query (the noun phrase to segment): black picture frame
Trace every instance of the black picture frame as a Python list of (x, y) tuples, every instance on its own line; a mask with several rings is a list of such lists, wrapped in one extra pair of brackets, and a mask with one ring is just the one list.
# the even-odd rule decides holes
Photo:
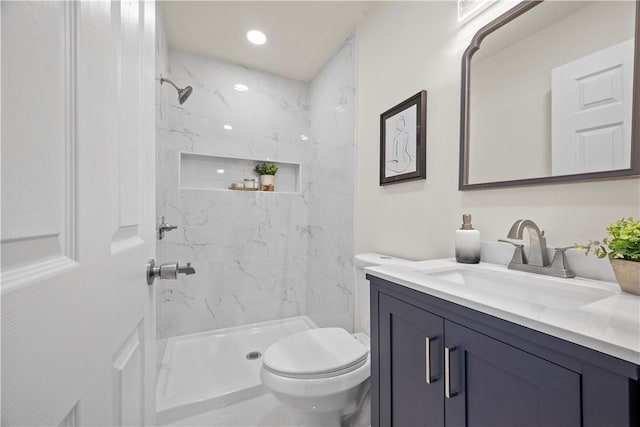
[(426, 130), (427, 92), (423, 90), (386, 111), (380, 115), (380, 186), (422, 179), (426, 179)]

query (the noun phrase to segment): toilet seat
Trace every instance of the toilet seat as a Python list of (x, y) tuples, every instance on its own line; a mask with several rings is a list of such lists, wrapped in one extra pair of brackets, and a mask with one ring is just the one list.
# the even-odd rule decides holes
[(329, 378), (349, 373), (365, 365), (368, 361), (369, 351), (364, 345), (342, 328), (320, 328), (304, 331), (287, 337), (277, 342), (267, 349), (263, 357), (263, 365), (266, 370), (276, 375), (285, 377), (302, 379)]

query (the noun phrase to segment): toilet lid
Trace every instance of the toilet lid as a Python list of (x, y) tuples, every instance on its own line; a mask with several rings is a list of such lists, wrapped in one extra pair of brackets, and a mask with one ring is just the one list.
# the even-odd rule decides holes
[(341, 374), (361, 366), (368, 357), (368, 349), (345, 330), (341, 328), (317, 328), (294, 334), (275, 343), (268, 348), (263, 357), (263, 363), (269, 370), (288, 375), (294, 376), (325, 375), (331, 373)]

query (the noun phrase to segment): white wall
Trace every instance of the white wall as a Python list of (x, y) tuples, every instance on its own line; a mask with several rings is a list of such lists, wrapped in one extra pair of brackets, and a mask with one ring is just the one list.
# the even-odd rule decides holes
[[(531, 218), (545, 229), (549, 246), (562, 246), (585, 240), (603, 238), (606, 224), (625, 216), (640, 216), (640, 179), (634, 179), (463, 192), (458, 191), (458, 160), (461, 57), (473, 34), (500, 10), (493, 7), (479, 18), (462, 27), (457, 22), (455, 1), (440, 2), (388, 2), (378, 4), (358, 29), (358, 54), (356, 135), (357, 153), (355, 232), (356, 253), (376, 251), (413, 259), (423, 259), (454, 256), (453, 231), (460, 227), (462, 212), (472, 213), (474, 225), (481, 231), (483, 240), (493, 240), (505, 237), (513, 221), (519, 218)], [(380, 187), (378, 183), (379, 147), (379, 114), (422, 89), (428, 90), (427, 119), (427, 180)]]

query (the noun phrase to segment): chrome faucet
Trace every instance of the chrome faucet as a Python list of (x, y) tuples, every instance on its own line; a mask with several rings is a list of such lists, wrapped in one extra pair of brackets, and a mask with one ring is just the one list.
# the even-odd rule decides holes
[(512, 226), (508, 233), (507, 237), (511, 239), (523, 240), (524, 229), (528, 231), (530, 246), (529, 254), (527, 263), (528, 265), (543, 266), (543, 267), (549, 265), (548, 253), (544, 234), (534, 222), (528, 219), (518, 219)]
[(516, 247), (511, 261), (508, 266), (509, 269), (566, 278), (575, 277), (575, 273), (570, 268), (566, 259), (565, 251), (574, 247), (556, 248), (552, 263), (549, 262), (548, 250), (544, 233), (534, 222), (528, 219), (519, 219), (512, 226), (508, 233), (507, 237), (510, 239), (522, 240), (526, 229), (529, 237), (529, 250), (528, 257), (524, 250), (524, 245), (501, 239), (498, 241), (512, 244)]

